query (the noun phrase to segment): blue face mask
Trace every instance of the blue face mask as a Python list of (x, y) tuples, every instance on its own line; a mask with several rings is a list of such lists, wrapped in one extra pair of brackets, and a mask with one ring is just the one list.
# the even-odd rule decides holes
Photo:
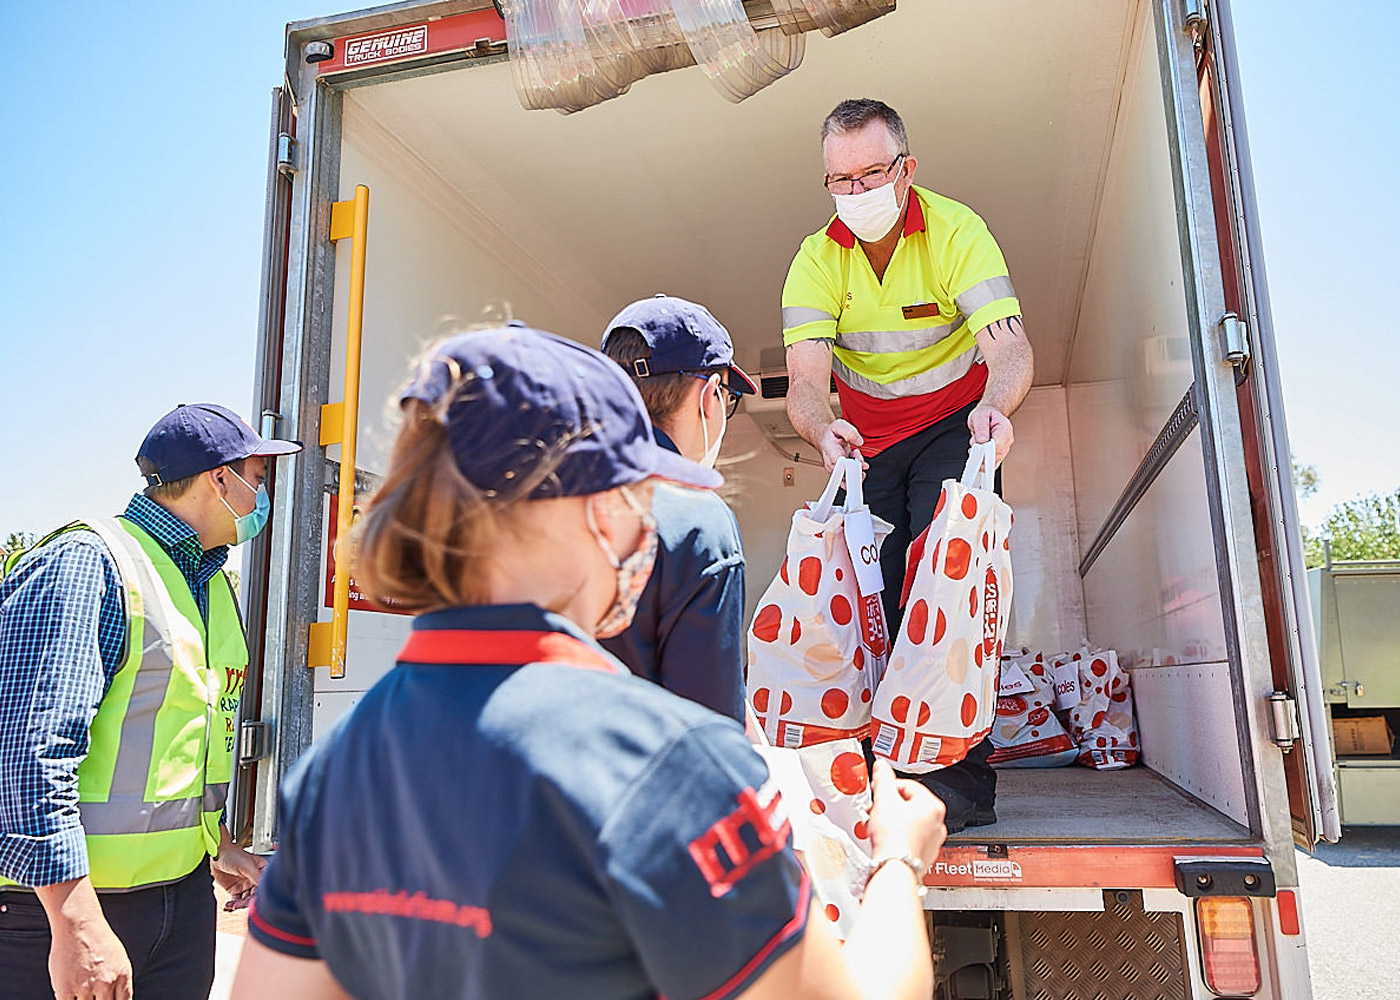
[(255, 505), (253, 510), (246, 514), (240, 516), (225, 498), (221, 499), (234, 517), (236, 536), (236, 544), (242, 544), (257, 536), (265, 528), (270, 516), (270, 499), (265, 486), (260, 486), (255, 489), (245, 480), (230, 468), (229, 472), (250, 490), (255, 492)]

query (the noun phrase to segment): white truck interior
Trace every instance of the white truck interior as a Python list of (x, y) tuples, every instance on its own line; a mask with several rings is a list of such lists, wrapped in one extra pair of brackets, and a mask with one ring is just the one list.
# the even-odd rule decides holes
[[(1167, 120), (1151, 12), (1141, 3), (1106, 0), (1007, 5), (908, 0), (894, 13), (837, 38), (812, 37), (799, 70), (736, 107), (720, 97), (697, 67), (646, 79), (621, 98), (571, 116), (520, 109), (505, 60), (348, 89), (343, 98), (340, 198), (361, 182), (371, 188), (358, 466), (382, 472), (394, 424), (383, 407), (421, 345), (453, 324), (477, 321), (485, 303), (506, 302), (514, 316), (596, 346), (606, 321), (629, 300), (662, 291), (704, 302), (730, 328), (740, 363), (757, 375), (782, 375), (779, 292), (799, 241), (830, 217), (816, 133), (823, 115), (843, 97), (877, 96), (899, 109), (907, 122), (919, 183), (973, 206), (985, 219), (1005, 252), (1036, 354), (1035, 388), (1015, 416), (1016, 446), (1004, 468), (1004, 491), (1015, 511), (1015, 595), (1009, 644), (1057, 652), (1086, 643), (1116, 649), (1132, 675), (1145, 767), (1104, 774), (1081, 768), (1002, 772), (997, 824), (964, 834), (979, 842), (1246, 840), (1249, 818), (1199, 430), (1192, 433), (1081, 577), (1080, 564), (1133, 473), (1193, 378)], [(811, 449), (791, 435), (780, 397), (747, 400), (726, 436), (722, 463), (746, 544), (750, 611), (780, 564), (791, 512), (826, 481)], [(401, 617), (352, 611), (346, 678), (317, 677), (317, 730), (347, 709), (391, 661), (407, 625)], [(350, 251), (338, 249), (335, 330), (344, 330)], [(331, 386), (340, 385), (343, 345), (332, 360)]]

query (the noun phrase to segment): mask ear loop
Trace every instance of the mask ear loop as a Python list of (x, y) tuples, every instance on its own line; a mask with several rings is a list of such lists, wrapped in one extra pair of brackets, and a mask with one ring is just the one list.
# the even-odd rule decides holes
[(708, 433), (708, 423), (705, 413), (705, 402), (708, 395), (712, 393), (717, 398), (721, 412), (725, 412), (725, 401), (719, 397), (722, 376), (719, 372), (706, 377), (699, 404), (702, 423), (703, 447), (702, 454), (708, 458), (710, 450), (710, 439)]
[(621, 566), (621, 561), (598, 527), (593, 510), (593, 505), (596, 495), (586, 500), (585, 511), (586, 522), (597, 543), (613, 569), (617, 571)]

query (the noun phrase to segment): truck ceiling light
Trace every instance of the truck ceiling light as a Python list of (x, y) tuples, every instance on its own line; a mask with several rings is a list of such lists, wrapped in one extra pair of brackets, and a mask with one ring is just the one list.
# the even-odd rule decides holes
[(1202, 961), (1202, 972), (1206, 984), (1215, 994), (1233, 997), (1255, 996), (1261, 985), (1260, 964), (1255, 937), (1251, 901), (1245, 897), (1213, 896), (1196, 899), (1197, 919)]

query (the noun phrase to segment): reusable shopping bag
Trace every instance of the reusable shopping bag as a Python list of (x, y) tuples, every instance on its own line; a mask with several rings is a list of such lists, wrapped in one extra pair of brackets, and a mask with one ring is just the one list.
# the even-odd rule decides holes
[(868, 826), (872, 799), (866, 760), (857, 739), (840, 739), (798, 748), (772, 747), (754, 722), (750, 708), (750, 737), (768, 766), (770, 776), (782, 799), (792, 830), (793, 845), (812, 881), (813, 893), (840, 939), (848, 937), (870, 873), (871, 855)]
[[(871, 514), (863, 499), (859, 460), (839, 459), (820, 499), (794, 513), (782, 567), (759, 601), (748, 634), (747, 688), (760, 726), (774, 746), (799, 747), (836, 739), (863, 738), (868, 734), (871, 700), (888, 655), (889, 645), (880, 593), (883, 586), (878, 548), (892, 526)], [(844, 483), (846, 494), (845, 505), (835, 505), (835, 496)]]
[(905, 615), (872, 706), (873, 751), (905, 772), (923, 773), (956, 763), (990, 732), (997, 704), (998, 671), (1012, 591), (1009, 534), (1012, 522), (1011, 508), (994, 492), (995, 444), (974, 444), (961, 480), (946, 479), (929, 528), (910, 546), (904, 590)]
[(1079, 677), (1079, 700), (1068, 716), (1070, 732), (1079, 748), (1078, 760), (1080, 764), (1100, 770), (1128, 768), (1137, 762), (1139, 751), (1132, 698), (1130, 676), (1119, 664), (1116, 652), (1110, 649), (1083, 653), (1078, 657)]
[(987, 762), (995, 767), (1008, 768), (1057, 767), (1074, 763), (1079, 753), (1077, 746), (1054, 712), (1054, 689), (1051, 672), (1040, 652), (1023, 651), (1020, 655), (1003, 657), (995, 721), (990, 736), (994, 749)]

